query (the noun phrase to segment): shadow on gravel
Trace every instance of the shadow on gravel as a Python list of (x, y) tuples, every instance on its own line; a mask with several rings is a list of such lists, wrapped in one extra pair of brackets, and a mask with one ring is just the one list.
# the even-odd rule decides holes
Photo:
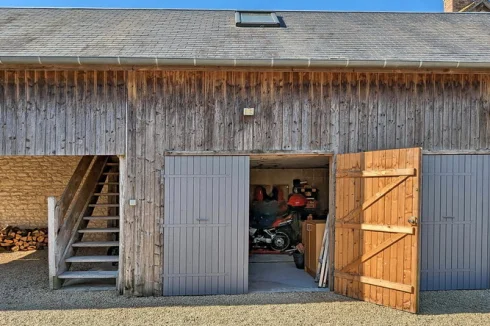
[(490, 314), (490, 290), (471, 290), (467, 291), (459, 290), (457, 291), (441, 291), (421, 292), (420, 303), (420, 314), (425, 315), (440, 315), (473, 313)]
[(84, 309), (98, 309), (146, 307), (205, 306), (232, 306), (255, 305), (270, 305), (312, 303), (343, 302), (354, 302), (356, 301), (330, 292), (322, 292), (264, 293), (254, 293), (243, 295), (226, 295), (186, 297), (130, 297), (122, 296), (114, 291), (86, 292), (80, 291), (50, 291), (48, 283), (48, 251), (44, 250), (35, 252), (23, 253), (0, 252), (0, 304), (0, 311), (51, 310)]

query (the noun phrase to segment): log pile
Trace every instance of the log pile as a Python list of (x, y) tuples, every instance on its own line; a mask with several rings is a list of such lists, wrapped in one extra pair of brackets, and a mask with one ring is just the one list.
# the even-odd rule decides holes
[(48, 234), (47, 229), (22, 229), (15, 227), (9, 226), (0, 230), (0, 247), (1, 247), (10, 251), (24, 251), (44, 249), (48, 244)]

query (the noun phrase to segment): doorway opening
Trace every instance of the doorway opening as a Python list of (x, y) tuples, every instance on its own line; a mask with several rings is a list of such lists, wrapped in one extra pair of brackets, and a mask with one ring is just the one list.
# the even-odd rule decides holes
[(328, 254), (328, 241), (326, 237), (330, 192), (330, 163), (331, 155), (319, 154), (265, 154), (250, 156), (250, 182), (249, 251), (249, 292), (299, 292), (328, 291), (325, 270), (322, 275), (322, 263)]

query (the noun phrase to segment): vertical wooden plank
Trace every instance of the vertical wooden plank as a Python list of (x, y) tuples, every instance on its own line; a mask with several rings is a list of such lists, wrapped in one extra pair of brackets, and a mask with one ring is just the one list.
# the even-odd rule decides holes
[(56, 124), (56, 137), (55, 135), (56, 153), (59, 155), (64, 155), (66, 152), (66, 138), (67, 134), (66, 129), (66, 109), (67, 101), (66, 103), (67, 93), (67, 77), (66, 79), (67, 72), (63, 71), (55, 71), (55, 81), (56, 85), (55, 92), (55, 98), (56, 118), (55, 116)]
[(15, 84), (16, 86), (16, 91), (14, 101), (15, 101), (16, 111), (15, 110), (17, 124), (16, 131), (14, 132), (16, 140), (16, 146), (14, 149), (14, 153), (17, 155), (25, 155), (26, 153), (26, 91), (26, 70), (20, 70), (16, 72)]
[(490, 124), (486, 122), (490, 120), (489, 116), (490, 114), (490, 108), (488, 104), (488, 97), (490, 97), (486, 94), (487, 90), (484, 83), (485, 77), (482, 75), (477, 75), (477, 79), (478, 89), (475, 93), (477, 100), (478, 123), (479, 137), (479, 142), (475, 142), (476, 148), (488, 149), (487, 138), (490, 138), (487, 133), (487, 124)]
[(15, 155), (16, 153), (17, 142), (16, 141), (17, 129), (17, 125), (16, 102), (15, 104), (16, 96), (16, 87), (17, 73), (12, 71), (5, 71), (5, 96), (6, 120), (5, 145), (5, 155)]
[(25, 151), (26, 155), (31, 155), (35, 154), (36, 137), (36, 133), (38, 126), (39, 122), (36, 120), (37, 112), (35, 105), (35, 82), (36, 84), (34, 71), (27, 70), (25, 73), (25, 81), (26, 113), (26, 138)]
[(65, 100), (64, 98), (65, 106), (65, 134), (66, 132), (65, 141), (65, 154), (72, 154), (75, 152), (76, 140), (76, 116), (77, 118), (75, 107), (76, 86), (75, 75), (75, 71), (67, 71), (64, 73), (65, 79)]
[(388, 107), (387, 97), (389, 97), (387, 82), (387, 74), (379, 74), (378, 79), (378, 85), (379, 93), (378, 102), (377, 141), (377, 149), (383, 149), (387, 148), (387, 105)]
[[(46, 85), (45, 71), (41, 70), (34, 70), (34, 79), (33, 100), (34, 110), (36, 110), (35, 119), (36, 123), (35, 136), (35, 142), (34, 146), (36, 155), (47, 154), (46, 149), (46, 129), (47, 124), (46, 107), (47, 88)], [(0, 97), (3, 93), (0, 89)]]
[(319, 99), (316, 104), (319, 105), (320, 124), (319, 129), (320, 134), (318, 136), (320, 140), (320, 145), (319, 149), (325, 151), (332, 151), (332, 142), (331, 133), (333, 121), (331, 114), (332, 106), (332, 87), (331, 85), (332, 73), (320, 72), (319, 75), (319, 90), (320, 92)]
[(435, 102), (434, 96), (436, 87), (435, 82), (435, 75), (425, 75), (425, 97), (424, 122), (424, 140), (423, 147), (430, 150), (434, 149), (434, 132)]
[(116, 153), (116, 106), (117, 102), (116, 97), (117, 71), (112, 71), (110, 70), (105, 73), (105, 104), (106, 118), (105, 125), (106, 123), (105, 132), (106, 138), (105, 153)]
[[(115, 136), (116, 147), (115, 149), (117, 153), (126, 153), (126, 117), (127, 119), (126, 110), (126, 104), (127, 94), (125, 85), (127, 81), (126, 72), (124, 71), (117, 71), (115, 77), (115, 93), (114, 95), (116, 115), (115, 118), (116, 120), (115, 125), (116, 129)], [(164, 128), (164, 123), (159, 124), (160, 128)], [(162, 163), (163, 166), (163, 160)]]
[(443, 149), (443, 134), (444, 112), (444, 77), (441, 75), (435, 75), (434, 78), (434, 106), (433, 129), (433, 149)]
[[(380, 207), (383, 211), (383, 219), (380, 221), (382, 225), (393, 225), (394, 221), (396, 224), (398, 193), (398, 187), (397, 187), (388, 193), (382, 198), (384, 208)], [(396, 257), (392, 257), (392, 253), (396, 255), (394, 244), (378, 255), (381, 257), (382, 263), (381, 279), (391, 281), (392, 277), (391, 273), (394, 271), (396, 274)], [(382, 169), (391, 169), (395, 167), (398, 159), (398, 150), (391, 150), (389, 151), (385, 151), (385, 158), (383, 166), (382, 164)], [(395, 307), (396, 301), (396, 295), (394, 291), (387, 288), (381, 288), (382, 296), (382, 304), (391, 307)], [(385, 186), (392, 182), (395, 178), (379, 178), (383, 180), (383, 186)], [(382, 242), (389, 239), (392, 235), (391, 234), (381, 233), (380, 235)], [(395, 86), (398, 93), (399, 91), (398, 82)]]
[[(136, 145), (136, 123), (137, 93), (135, 76), (136, 72), (128, 72), (128, 76), (127, 91), (128, 95), (127, 126), (127, 138), (126, 174), (125, 185), (122, 189), (124, 191), (123, 198), (136, 198), (136, 159), (135, 155)], [(135, 294), (135, 271), (136, 233), (136, 223), (137, 217), (135, 208), (125, 204), (124, 207), (124, 237), (121, 239), (124, 243), (122, 247), (124, 256), (123, 260), (124, 264), (124, 277), (123, 288), (125, 293), (131, 294)], [(86, 78), (87, 82), (86, 94), (88, 95), (94, 90), (90, 80), (92, 80), (92, 75), (89, 71)], [(90, 120), (91, 112), (87, 116), (87, 125), (91, 125), (92, 121)], [(89, 133), (87, 133), (87, 147), (91, 145), (88, 140)]]
[(302, 115), (301, 106), (302, 88), (301, 86), (303, 82), (302, 78), (302, 74), (298, 72), (294, 72), (292, 75), (292, 115), (291, 138), (291, 150), (297, 150), (301, 148), (301, 137)]
[[(255, 73), (247, 72), (242, 72), (241, 75), (240, 82), (242, 86), (242, 89), (240, 93), (240, 99), (244, 107), (251, 107), (254, 103), (254, 93)], [(244, 115), (243, 120), (243, 150), (252, 150), (254, 141), (254, 120), (250, 117), (245, 117)]]
[(349, 74), (345, 74), (343, 73), (338, 76), (340, 77), (339, 82), (340, 85), (339, 90), (339, 148), (339, 153), (347, 153), (349, 149), (349, 119), (350, 97), (349, 88), (351, 79)]
[(397, 122), (398, 98), (401, 94), (400, 93), (400, 78), (403, 78), (402, 74), (398, 74), (389, 75), (387, 82), (387, 98), (384, 99), (386, 106), (386, 148), (389, 149), (396, 148), (398, 139), (400, 135), (397, 132)]
[(321, 150), (322, 125), (324, 129), (324, 127), (322, 119), (325, 119), (322, 103), (323, 97), (323, 89), (322, 85), (323, 79), (323, 73), (313, 72), (309, 74), (311, 75), (310, 84), (310, 88), (309, 95), (310, 93), (311, 111), (311, 120), (310, 131), (311, 129), (310, 149), (315, 150)]
[[(391, 222), (393, 225), (404, 226), (408, 226), (407, 222), (410, 217), (414, 215), (412, 210), (413, 206), (411, 201), (413, 198), (413, 194), (411, 191), (409, 180), (407, 180), (399, 186), (397, 188), (393, 195), (396, 196), (396, 201), (392, 203), (392, 209)], [(405, 238), (392, 246), (391, 254), (392, 260), (390, 264), (395, 266), (390, 266), (390, 281), (405, 285), (403, 277), (405, 246), (411, 247), (406, 242), (408, 238)], [(407, 151), (405, 148), (393, 153), (395, 167), (400, 168), (411, 167), (410, 162), (407, 162)], [(403, 298), (404, 294), (400, 291), (390, 291), (390, 302), (395, 304), (390, 306), (397, 308), (395, 309), (403, 310)], [(415, 86), (413, 83), (410, 92), (411, 94)], [(407, 116), (410, 109), (407, 108)], [(408, 129), (407, 131), (407, 138), (408, 136)]]
[[(415, 146), (415, 125), (415, 119), (418, 108), (419, 95), (417, 93), (417, 74), (405, 74), (405, 86), (403, 90), (405, 101), (405, 107), (404, 136), (403, 135), (404, 141), (400, 147), (397, 148), (402, 148)], [(420, 127), (419, 129), (423, 127), (421, 123)]]
[(358, 134), (357, 132), (358, 142), (356, 151), (364, 151), (368, 149), (369, 133), (369, 115), (368, 102), (369, 90), (368, 77), (366, 73), (357, 73), (358, 85), (356, 95), (358, 99)]
[(359, 76), (356, 72), (351, 74), (348, 74), (347, 95), (348, 98), (347, 107), (344, 108), (348, 111), (348, 151), (352, 153), (358, 152), (359, 130), (360, 117), (359, 116), (359, 101), (360, 97), (359, 90)]
[(426, 74), (415, 74), (414, 77), (415, 79), (414, 84), (414, 94), (415, 98), (414, 105), (414, 119), (412, 128), (414, 135), (414, 144), (409, 146), (414, 146), (423, 147), (424, 143), (424, 134), (425, 126), (427, 122), (425, 119), (425, 110), (427, 110), (426, 103), (427, 102), (425, 86)]
[[(165, 125), (165, 113), (163, 107), (163, 84), (162, 72), (159, 71), (155, 73), (155, 145), (155, 176), (153, 181), (155, 189), (152, 200), (155, 211), (155, 224), (153, 266), (153, 274), (154, 282), (153, 291), (155, 296), (162, 295), (163, 258), (162, 246), (163, 248), (163, 230), (164, 202), (165, 190), (163, 184), (162, 175), (164, 171), (164, 148), (162, 145), (162, 141), (164, 133), (163, 129)], [(116, 103), (116, 128), (120, 120), (120, 109)], [(118, 130), (116, 130), (116, 145), (118, 149), (120, 136)], [(116, 76), (116, 82), (119, 83), (118, 79), (125, 77), (119, 72)], [(119, 100), (119, 88), (117, 88), (115, 95), (118, 102)]]
[(281, 150), (283, 147), (282, 138), (283, 132), (283, 118), (284, 114), (283, 109), (284, 105), (283, 94), (284, 83), (283, 78), (283, 72), (274, 72), (272, 75), (272, 81), (273, 85), (270, 93), (271, 109), (272, 114), (271, 115), (269, 136), (271, 141), (270, 144), (270, 149), (277, 150)]
[[(377, 213), (378, 220), (378, 224), (382, 224), (386, 221), (385, 217), (386, 213), (384, 209), (386, 200), (385, 198), (381, 198), (377, 204), (378, 214)], [(387, 151), (379, 151), (375, 160), (375, 165), (376, 169), (384, 169), (386, 165)], [(384, 273), (383, 264), (383, 252), (376, 255), (376, 278), (383, 279), (383, 271)], [(384, 289), (378, 286), (376, 288), (376, 304), (383, 304), (384, 300)], [(382, 189), (388, 183), (384, 178), (378, 178), (378, 189)], [(385, 240), (384, 235), (378, 233), (377, 241), (378, 239), (377, 246)]]
[(74, 74), (75, 92), (74, 105), (74, 109), (76, 117), (75, 130), (75, 153), (79, 155), (84, 154), (86, 145), (85, 142), (85, 138), (86, 122), (85, 115), (86, 107), (85, 90), (86, 84), (84, 71), (76, 71)]
[(452, 94), (453, 92), (451, 79), (454, 77), (447, 75), (443, 75), (442, 81), (443, 89), (443, 97), (442, 102), (443, 106), (442, 111), (442, 148), (451, 148), (451, 142), (452, 136), (451, 138), (452, 128), (452, 112), (453, 108), (452, 103)]
[(231, 145), (233, 150), (243, 151), (244, 147), (244, 143), (245, 125), (244, 120), (243, 111), (245, 103), (244, 98), (242, 94), (245, 92), (244, 72), (229, 72), (227, 78), (230, 78), (229, 83), (231, 83), (230, 89), (227, 93), (227, 101), (232, 105), (233, 113), (233, 135), (232, 139), (233, 143)]
[(311, 147), (312, 117), (311, 88), (311, 77), (310, 73), (301, 73), (301, 82), (300, 87), (301, 91), (300, 94), (301, 98), (300, 102), (301, 106), (301, 122), (300, 126), (301, 134), (301, 142), (300, 149), (305, 150), (312, 148)]
[[(368, 231), (364, 231), (363, 239), (362, 248), (361, 254), (368, 252), (373, 248), (372, 241), (372, 236), (374, 232)], [(373, 189), (373, 178), (367, 178), (363, 180), (364, 184), (362, 197), (363, 201), (369, 198), (374, 194)], [(364, 154), (364, 170), (373, 170), (373, 152), (368, 152)], [(367, 260), (361, 268), (361, 274), (372, 278), (372, 271), (371, 260)], [(373, 217), (376, 214), (372, 214), (373, 210), (372, 208), (367, 208), (369, 209), (363, 211), (363, 223), (373, 224)], [(366, 301), (371, 301), (371, 285), (365, 284), (363, 286), (363, 294), (362, 299)]]
[[(379, 88), (378, 84), (379, 74), (371, 73), (367, 75), (367, 81), (368, 95), (367, 93), (368, 101), (368, 124), (367, 147), (368, 150), (372, 150), (377, 148), (378, 136), (378, 115), (379, 93)], [(367, 183), (370, 184), (370, 182)]]
[[(96, 153), (96, 139), (97, 135), (96, 124), (96, 113), (97, 109), (96, 92), (96, 76), (94, 71), (87, 71), (85, 80), (86, 82), (85, 96), (86, 100), (86, 123), (85, 121), (86, 129), (85, 135), (86, 141), (86, 153)], [(128, 85), (128, 87), (134, 87), (136, 86)], [(130, 108), (134, 108), (133, 106)], [(129, 148), (128, 151), (129, 154)]]
[(234, 77), (235, 72), (224, 72), (224, 84), (222, 96), (223, 96), (223, 103), (224, 125), (225, 130), (224, 149), (230, 151), (236, 150), (235, 143), (235, 137), (237, 136), (239, 123), (239, 118), (238, 111), (235, 105), (235, 99), (236, 87)]
[(282, 129), (282, 150), (292, 150), (292, 145), (293, 109), (293, 83), (292, 85), (293, 77), (291, 72), (283, 72), (283, 102)]

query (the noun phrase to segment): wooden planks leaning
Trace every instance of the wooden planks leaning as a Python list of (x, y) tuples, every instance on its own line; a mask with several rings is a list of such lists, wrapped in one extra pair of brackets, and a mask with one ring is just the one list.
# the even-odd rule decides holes
[(410, 312), (417, 312), (418, 308), (419, 269), (418, 262), (419, 229), (417, 222), (420, 213), (419, 200), (421, 149), (411, 148), (349, 154), (339, 154), (337, 160), (336, 189), (335, 276), (334, 289), (336, 293)]

